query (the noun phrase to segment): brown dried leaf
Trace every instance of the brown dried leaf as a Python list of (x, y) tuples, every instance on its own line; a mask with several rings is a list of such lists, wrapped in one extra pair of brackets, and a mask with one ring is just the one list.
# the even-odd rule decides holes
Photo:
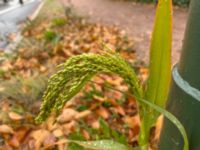
[(14, 130), (9, 126), (4, 124), (5, 125), (0, 125), (0, 133), (5, 134), (14, 134)]
[(96, 95), (92, 96), (94, 97), (94, 99), (100, 102), (105, 102), (106, 100), (106, 98), (105, 97), (101, 97)]
[(130, 128), (134, 129), (140, 126), (140, 120), (139, 115), (136, 115), (132, 117), (128, 116), (125, 116), (123, 119), (124, 121), (129, 127)]
[(13, 148), (17, 148), (21, 145), (20, 144), (16, 136), (14, 136), (8, 141), (7, 141), (9, 145), (13, 147)]
[(9, 112), (9, 118), (15, 121), (18, 121), (23, 119), (24, 117), (14, 112)]
[(55, 123), (55, 119), (54, 115), (51, 115), (47, 120), (45, 123), (46, 124), (47, 130), (51, 131), (57, 128), (59, 126), (57, 125), (59, 124)]
[(73, 131), (75, 130), (76, 122), (74, 120), (70, 122), (63, 125), (62, 124), (64, 134), (67, 135)]
[(4, 145), (0, 148), (3, 150), (12, 150), (12, 147), (8, 145)]
[(60, 137), (64, 135), (62, 130), (61, 129), (57, 129), (53, 131), (53, 135), (56, 137)]
[(116, 112), (123, 116), (127, 115), (126, 114), (123, 108), (124, 107), (122, 107), (119, 105), (115, 107)]
[(26, 137), (30, 130), (30, 128), (26, 127), (21, 127), (15, 130), (15, 134), (14, 134), (17, 139), (20, 143), (23, 142), (23, 141)]
[(39, 130), (32, 131), (30, 135), (31, 137), (35, 139), (36, 143), (35, 141), (35, 149), (38, 149), (36, 150), (40, 149), (41, 145), (48, 136), (50, 136), (51, 133), (47, 130), (43, 129), (37, 129)]
[(61, 115), (57, 118), (58, 122), (63, 123), (68, 122), (74, 119), (75, 119), (75, 118), (78, 113), (78, 112), (73, 109), (69, 108), (65, 109), (64, 109)]
[(107, 109), (103, 108), (105, 107), (100, 107), (96, 112), (96, 113), (105, 119), (108, 119), (110, 115), (110, 114)]
[(44, 147), (49, 146), (50, 146), (49, 149), (52, 147), (53, 148), (51, 145), (55, 145), (53, 144), (56, 142), (56, 138), (51, 134), (50, 134), (44, 139), (43, 143)]
[(100, 127), (99, 121), (97, 120), (95, 121), (91, 124), (92, 128), (97, 129), (101, 128)]
[(90, 110), (86, 110), (84, 111), (83, 111), (77, 114), (75, 117), (77, 119), (85, 118), (86, 117), (92, 113)]
[(82, 132), (83, 135), (86, 140), (89, 140), (90, 139), (90, 135), (87, 131), (83, 129)]

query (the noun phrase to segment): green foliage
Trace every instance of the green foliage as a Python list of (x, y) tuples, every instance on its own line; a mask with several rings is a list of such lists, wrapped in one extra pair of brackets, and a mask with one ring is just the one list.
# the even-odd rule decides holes
[(60, 38), (60, 36), (54, 31), (50, 30), (46, 30), (44, 33), (44, 39), (48, 42), (57, 42)]
[(105, 119), (104, 121), (101, 117), (99, 121), (100, 123), (100, 125), (103, 130), (102, 130), (104, 135), (106, 136), (103, 138), (107, 139), (105, 138), (110, 138), (111, 136), (111, 130), (108, 125), (105, 121)]
[(101, 136), (101, 139), (112, 139), (122, 144), (128, 145), (127, 144), (126, 137), (122, 134), (115, 130), (110, 128), (106, 121), (103, 119), (101, 118), (99, 119), (100, 127), (101, 132), (102, 130), (103, 136)]
[(162, 108), (152, 103), (147, 100), (138, 98), (138, 100), (148, 105), (152, 108), (158, 112), (162, 113), (162, 114), (167, 118), (177, 127), (180, 132), (182, 136), (184, 141), (184, 145), (183, 150), (189, 150), (189, 145), (188, 141), (187, 134), (183, 126), (179, 120), (173, 115), (169, 112)]
[[(78, 130), (75, 132), (70, 134), (68, 138), (71, 140), (78, 141), (85, 141), (85, 139), (82, 134), (81, 134), (79, 130)], [(70, 150), (85, 150), (85, 148), (80, 145), (76, 143), (71, 142), (71, 143), (68, 144), (67, 149)]]
[(53, 27), (57, 27), (64, 26), (67, 22), (68, 21), (64, 18), (56, 18), (52, 20), (52, 25)]
[(0, 70), (0, 78), (4, 76), (5, 75), (5, 71), (1, 69)]
[(119, 143), (112, 140), (106, 140), (90, 141), (76, 141), (70, 140), (67, 142), (70, 142), (75, 143), (84, 147), (91, 150), (137, 150), (135, 149), (134, 149)]
[(168, 93), (170, 80), (171, 71), (171, 57), (172, 35), (172, 10), (171, 1), (169, 0), (159, 0), (159, 4), (157, 8), (157, 11), (155, 20), (154, 29), (152, 35), (150, 50), (150, 64), (149, 77), (147, 85), (146, 95), (145, 97), (150, 100), (154, 103), (162, 107), (164, 107), (166, 102)]
[[(88, 126), (84, 121), (80, 120), (79, 122), (80, 126), (76, 128), (76, 131), (70, 134), (68, 137), (69, 140), (78, 141), (78, 143), (74, 143), (74, 142), (69, 143), (67, 148), (71, 150), (77, 149), (75, 150), (85, 150), (84, 145), (80, 144), (81, 141), (85, 141), (85, 139), (80, 131), (82, 129), (86, 130), (90, 135), (91, 139), (96, 141), (97, 140), (108, 139), (112, 139), (119, 143), (127, 145), (126, 137), (119, 132), (115, 130), (110, 128), (104, 119), (100, 118), (99, 120), (100, 124), (100, 128), (99, 129), (95, 129)], [(86, 148), (88, 149), (87, 145)], [(80, 146), (81, 145), (83, 146)]]
[(154, 110), (160, 113), (161, 113), (168, 119), (177, 127), (181, 134), (183, 138), (184, 142), (184, 146), (183, 150), (187, 150), (189, 149), (189, 145), (187, 135), (185, 130), (183, 126), (179, 120), (172, 114), (161, 107), (158, 106), (153, 103), (149, 100), (144, 99), (139, 97), (135, 97), (135, 95), (133, 95), (129, 93), (122, 91), (118, 89), (116, 89), (110, 86), (106, 86), (106, 88), (107, 88), (123, 93), (125, 95), (129, 96), (134, 97), (140, 102), (140, 103), (145, 104)]

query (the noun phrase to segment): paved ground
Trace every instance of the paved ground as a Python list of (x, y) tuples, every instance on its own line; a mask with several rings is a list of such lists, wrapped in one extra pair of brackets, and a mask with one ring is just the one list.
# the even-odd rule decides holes
[[(131, 2), (126, 2), (111, 0), (71, 0), (72, 3), (77, 10), (82, 13), (89, 16), (91, 22), (99, 22), (104, 24), (113, 25), (117, 25), (122, 29), (126, 30), (129, 35), (136, 41), (135, 46), (138, 57), (148, 63), (148, 53), (151, 33), (155, 11), (155, 5), (140, 4)], [(186, 22), (187, 14), (187, 9), (180, 8), (176, 8), (174, 11), (174, 16), (173, 39), (173, 62), (175, 63), (179, 58), (185, 26)]]
[(8, 35), (12, 33), (18, 33), (20, 29), (19, 27), (20, 23), (21, 23), (26, 20), (27, 16), (28, 16), (33, 13), (40, 3), (40, 0), (26, 0), (23, 6), (18, 3), (18, 1), (11, 1), (10, 3), (6, 4), (1, 3), (0, 6), (1, 6), (0, 9), (0, 48), (3, 49), (9, 44), (9, 40), (7, 38)]

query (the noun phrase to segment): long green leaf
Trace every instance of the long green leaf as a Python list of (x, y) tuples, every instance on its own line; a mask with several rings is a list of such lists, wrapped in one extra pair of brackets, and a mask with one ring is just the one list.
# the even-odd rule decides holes
[(177, 127), (181, 134), (183, 138), (184, 142), (184, 146), (183, 150), (189, 150), (189, 145), (187, 135), (185, 129), (179, 120), (172, 114), (161, 107), (158, 106), (153, 103), (143, 99), (139, 98), (136, 99), (146, 104), (155, 110), (161, 113), (168, 119)]
[[(145, 99), (149, 100), (153, 103), (163, 108), (165, 106), (167, 98), (169, 88), (171, 69), (171, 55), (172, 33), (172, 0), (159, 0), (157, 8), (154, 26), (151, 42), (150, 49), (150, 65), (149, 76), (147, 84), (147, 88), (145, 92)], [(155, 122), (158, 116), (158, 114), (150, 108), (149, 107), (145, 107), (142, 112), (141, 115), (142, 119), (141, 124), (141, 129), (139, 137), (139, 142), (140, 146), (145, 145), (147, 145), (145, 149), (147, 149), (148, 145), (149, 138), (150, 134), (150, 130), (152, 126)]]
[(164, 108), (166, 101), (169, 87), (171, 70), (171, 56), (172, 34), (172, 1), (170, 0), (159, 0), (158, 6), (157, 8), (155, 21), (154, 28), (152, 35), (150, 50), (150, 73), (148, 81), (146, 97), (145, 98), (158, 105)]
[(96, 150), (140, 150), (137, 148), (138, 149), (134, 149), (120, 143), (116, 142), (112, 140), (106, 140), (90, 141), (81, 141), (71, 140), (68, 142), (72, 142), (82, 146), (89, 149)]
[[(183, 150), (189, 150), (189, 144), (187, 134), (184, 127), (183, 126), (179, 120), (172, 114), (166, 110), (159, 106), (153, 103), (148, 100), (143, 99), (135, 96), (129, 93), (127, 93), (123, 91), (109, 86), (104, 86), (107, 88), (117, 91), (129, 96), (134, 97), (140, 102), (145, 104), (149, 106), (151, 108), (155, 110), (160, 113), (161, 113), (168, 119), (177, 127), (181, 134), (183, 138), (184, 142), (184, 146)], [(91, 81), (92, 82), (98, 84), (97, 82)]]

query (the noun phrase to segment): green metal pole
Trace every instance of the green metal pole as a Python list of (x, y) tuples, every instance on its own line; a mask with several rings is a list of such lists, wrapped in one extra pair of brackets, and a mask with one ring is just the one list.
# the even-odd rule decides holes
[[(173, 113), (181, 122), (184, 126), (186, 130), (189, 140), (189, 150), (200, 150), (200, 0), (191, 0), (189, 11), (188, 21), (187, 24), (183, 44), (181, 58), (179, 63), (174, 68), (172, 72), (172, 82), (167, 105), (167, 110)], [(165, 118), (158, 146), (158, 150), (183, 150), (183, 141), (182, 137), (176, 127), (169, 121)]]

